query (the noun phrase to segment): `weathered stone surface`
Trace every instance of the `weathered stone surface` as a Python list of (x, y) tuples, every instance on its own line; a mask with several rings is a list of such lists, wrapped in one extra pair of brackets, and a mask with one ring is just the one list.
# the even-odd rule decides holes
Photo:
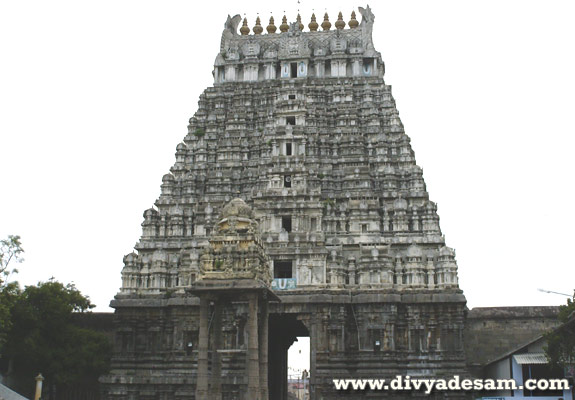
[[(111, 375), (103, 378), (105, 399), (184, 399), (206, 396), (205, 375), (197, 392), (198, 364), (204, 372), (208, 358), (212, 360), (208, 380), (224, 399), (246, 399), (246, 391), (267, 396), (254, 377), (264, 370), (261, 353), (255, 359), (254, 333), (268, 329), (257, 325), (269, 314), (269, 399), (284, 400), (287, 395), (287, 350), (297, 336), (311, 336), (311, 399), (351, 398), (334, 390), (331, 379), (357, 377), (392, 377), (396, 375), (452, 376), (466, 374), (463, 338), (465, 299), (458, 285), (455, 252), (446, 245), (440, 229), (436, 206), (429, 198), (422, 175), (398, 115), (390, 87), (383, 81), (384, 65), (380, 54), (374, 49), (371, 36), (374, 18), (369, 8), (359, 8), (363, 21), (349, 29), (302, 32), (298, 22), (278, 34), (238, 35), (239, 16), (227, 19), (214, 69), (214, 86), (204, 90), (183, 142), (176, 147), (176, 163), (162, 180), (162, 194), (153, 207), (144, 212), (143, 232), (134, 252), (125, 256), (121, 290), (112, 303), (117, 321), (116, 344)], [(269, 304), (269, 309), (251, 299), (238, 299), (232, 306), (204, 308), (201, 325), (197, 288), (232, 277), (268, 282), (273, 277), (289, 289), (276, 291), (282, 302)], [(207, 330), (212, 335), (215, 327), (205, 326), (205, 313), (214, 314), (222, 336), (212, 336), (217, 343), (198, 343)], [(249, 248), (255, 251), (248, 264), (235, 251)], [(258, 239), (250, 233), (251, 221), (258, 221)], [(270, 260), (267, 272), (261, 269)]]
[(551, 330), (559, 325), (558, 316), (559, 307), (541, 306), (539, 307), (482, 307), (474, 308), (468, 312), (465, 329), (465, 347), (468, 364), (476, 370), (483, 365), (524, 344)]

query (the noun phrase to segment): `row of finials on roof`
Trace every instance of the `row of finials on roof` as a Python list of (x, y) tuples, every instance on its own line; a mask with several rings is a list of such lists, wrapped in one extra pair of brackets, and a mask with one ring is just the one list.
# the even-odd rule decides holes
[[(318, 31), (319, 25), (316, 21), (316, 15), (312, 14), (310, 23), (308, 25), (309, 31)], [(328, 13), (326, 12), (321, 26), (324, 31), (329, 31), (332, 25), (329, 19)], [(269, 25), (265, 28), (269, 34), (273, 34), (278, 30), (274, 23), (274, 19), (272, 15), (269, 21)], [(351, 19), (348, 24), (351, 29), (357, 28), (359, 26), (359, 22), (357, 21), (355, 11), (352, 10)], [(338, 18), (335, 24), (336, 29), (344, 29), (346, 25), (341, 12), (339, 12)], [(256, 20), (256, 24), (253, 28), (253, 33), (257, 35), (261, 34), (263, 31), (259, 15)], [(240, 33), (243, 35), (247, 35), (251, 32), (248, 26), (247, 18), (244, 18), (242, 27), (240, 29)], [(289, 28), (285, 14), (282, 19), (282, 24), (279, 26), (280, 32), (287, 32)], [(302, 32), (304, 28), (300, 14), (298, 13), (296, 20)]]

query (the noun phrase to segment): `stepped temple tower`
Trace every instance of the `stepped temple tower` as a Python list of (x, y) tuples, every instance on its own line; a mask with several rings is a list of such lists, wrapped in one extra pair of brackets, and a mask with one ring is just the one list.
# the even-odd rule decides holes
[[(317, 400), (386, 397), (399, 399), (423, 394), (419, 392), (336, 391), (331, 380), (350, 378), (391, 378), (396, 375), (447, 377), (464, 374), (463, 329), (466, 300), (458, 286), (456, 256), (441, 234), (436, 204), (431, 201), (388, 85), (384, 81), (384, 64), (372, 41), (373, 14), (368, 6), (345, 22), (341, 13), (332, 26), (328, 15), (313, 17), (306, 28), (299, 17), (289, 25), (286, 17), (277, 27), (272, 17), (265, 29), (259, 17), (252, 28), (238, 15), (226, 21), (213, 71), (214, 84), (201, 93), (197, 111), (189, 122), (188, 133), (176, 148), (176, 162), (162, 180), (161, 195), (153, 207), (144, 212), (143, 233), (133, 252), (125, 256), (121, 289), (113, 301), (117, 329), (111, 373), (103, 378), (103, 398), (113, 400), (160, 399), (287, 400), (287, 350), (298, 336), (310, 336), (310, 399)], [(445, 391), (432, 397), (459, 396)]]

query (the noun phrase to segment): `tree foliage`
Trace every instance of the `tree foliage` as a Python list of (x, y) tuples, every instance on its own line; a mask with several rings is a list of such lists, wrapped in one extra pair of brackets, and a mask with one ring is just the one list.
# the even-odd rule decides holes
[(19, 236), (10, 236), (0, 241), (0, 367), (5, 372), (9, 371), (17, 386), (19, 382), (27, 382), (26, 386), (40, 371), (46, 379), (45, 384), (52, 388), (96, 383), (99, 376), (108, 371), (111, 348), (108, 338), (102, 333), (80, 327), (75, 320), (75, 314), (87, 312), (95, 306), (72, 284), (65, 285), (52, 279), (34, 286), (27, 286), (23, 291), (17, 282), (9, 282), (10, 275), (17, 272), (13, 265), (23, 261), (22, 256), (24, 252)]
[(9, 282), (10, 275), (18, 272), (17, 269), (12, 267), (15, 263), (19, 263), (23, 261), (22, 255), (24, 251), (21, 244), (20, 236), (14, 235), (10, 235), (5, 239), (0, 240), (0, 354), (1, 356), (3, 347), (6, 341), (7, 335), (12, 326), (11, 315), (11, 309), (20, 293), (20, 289), (17, 282)]
[(41, 372), (50, 383), (56, 385), (72, 385), (94, 380), (107, 371), (111, 349), (107, 337), (101, 333), (78, 327), (73, 320), (73, 312), (84, 312), (94, 307), (87, 298), (80, 293), (73, 284), (64, 285), (54, 279), (34, 286), (27, 286), (15, 300), (11, 308), (12, 326), (7, 336), (4, 352), (4, 358), (12, 360), (13, 371), (16, 377), (29, 377)]
[(21, 293), (20, 287), (16, 281), (0, 287), (0, 356), (1, 358), (8, 334), (12, 327), (11, 312), (13, 307)]
[(0, 240), (0, 291), (6, 285), (11, 274), (19, 272), (16, 268), (9, 269), (13, 263), (19, 263), (23, 261), (22, 255), (24, 251), (21, 245), (20, 236), (14, 235), (10, 235), (5, 239)]
[(546, 355), (549, 361), (552, 366), (563, 367), (575, 364), (575, 292), (573, 298), (568, 300), (566, 305), (560, 306), (558, 318), (561, 323), (559, 327), (546, 335), (547, 343), (545, 350)]

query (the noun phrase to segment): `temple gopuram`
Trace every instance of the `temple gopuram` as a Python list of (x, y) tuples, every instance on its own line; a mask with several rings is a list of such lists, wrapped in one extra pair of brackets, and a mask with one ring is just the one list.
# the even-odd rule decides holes
[[(300, 15), (290, 24), (285, 16), (277, 27), (272, 16), (265, 28), (259, 16), (252, 27), (238, 15), (226, 19), (213, 69), (214, 83), (199, 96), (198, 109), (189, 121), (187, 136), (176, 147), (175, 162), (162, 180), (160, 198), (143, 214), (142, 235), (133, 252), (124, 257), (121, 289), (110, 305), (115, 309), (115, 342), (111, 373), (101, 378), (104, 400), (287, 400), (287, 350), (298, 337), (310, 337), (309, 399), (316, 400), (420, 397), (422, 392), (337, 391), (332, 380), (355, 378), (391, 379), (397, 375), (433, 378), (467, 374), (463, 338), (466, 299), (459, 287), (454, 249), (448, 247), (440, 229), (436, 204), (431, 200), (389, 87), (384, 80), (385, 65), (372, 40), (374, 16), (369, 7), (360, 8), (347, 19), (340, 12), (333, 25), (327, 13), (304, 26)], [(459, 392), (437, 392), (431, 398), (464, 397)]]

